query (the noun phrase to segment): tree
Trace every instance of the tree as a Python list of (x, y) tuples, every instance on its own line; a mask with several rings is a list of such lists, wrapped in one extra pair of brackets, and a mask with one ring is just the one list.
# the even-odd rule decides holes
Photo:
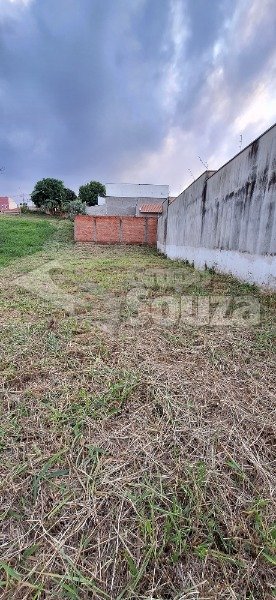
[(65, 202), (68, 203), (72, 202), (77, 200), (77, 196), (75, 192), (72, 190), (68, 188), (65, 188)]
[(52, 215), (63, 210), (64, 204), (66, 200), (66, 193), (63, 182), (59, 180), (51, 178), (45, 178), (37, 182), (31, 195), (31, 199), (37, 207), (49, 211)]
[(70, 204), (75, 202), (77, 201), (77, 197), (76, 193), (72, 190), (68, 188), (65, 188), (64, 191), (65, 195), (63, 203), (61, 208), (63, 212), (68, 213)]
[(98, 200), (98, 196), (106, 197), (106, 189), (104, 185), (99, 182), (95, 181), (91, 181), (91, 182), (84, 185), (80, 186), (79, 191), (79, 199), (84, 202), (89, 206), (96, 205)]

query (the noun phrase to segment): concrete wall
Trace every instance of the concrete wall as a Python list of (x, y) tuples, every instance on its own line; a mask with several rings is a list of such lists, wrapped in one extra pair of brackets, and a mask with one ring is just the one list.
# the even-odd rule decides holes
[(77, 215), (74, 221), (74, 239), (78, 242), (92, 242), (102, 244), (115, 244), (119, 243), (128, 244), (140, 244), (155, 245), (157, 237), (157, 217), (151, 218), (127, 216), (99, 216)]
[(198, 268), (210, 267), (224, 273), (229, 273), (245, 281), (276, 289), (276, 150), (276, 124), (215, 173), (206, 172), (170, 204), (165, 203), (163, 213), (158, 222), (157, 248), (171, 258), (188, 260)]
[(111, 216), (128, 215), (135, 215), (136, 206), (134, 198), (111, 197), (107, 197), (103, 199), (104, 201), (97, 205), (92, 207), (87, 207), (86, 212), (90, 215), (94, 215), (99, 214)]
[(113, 197), (107, 196), (101, 199), (101, 203), (95, 206), (91, 207), (87, 207), (86, 211), (88, 215), (107, 215), (111, 216), (122, 215), (133, 215), (140, 216), (139, 209), (141, 205), (146, 204), (151, 204), (162, 203), (164, 199), (162, 198), (134, 197)]
[(93, 206), (86, 206), (86, 214), (91, 216), (94, 215), (94, 216), (101, 215), (101, 216), (106, 215), (106, 205), (97, 205)]

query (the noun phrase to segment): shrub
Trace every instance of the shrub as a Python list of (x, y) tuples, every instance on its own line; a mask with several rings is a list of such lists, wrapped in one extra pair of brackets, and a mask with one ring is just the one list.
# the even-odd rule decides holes
[(72, 219), (77, 215), (82, 214), (82, 215), (86, 214), (86, 207), (84, 203), (79, 199), (77, 199), (72, 201), (68, 204), (68, 205), (67, 209), (69, 218)]
[(20, 205), (21, 213), (29, 213), (30, 211), (28, 206), (27, 203), (23, 203), (21, 204)]

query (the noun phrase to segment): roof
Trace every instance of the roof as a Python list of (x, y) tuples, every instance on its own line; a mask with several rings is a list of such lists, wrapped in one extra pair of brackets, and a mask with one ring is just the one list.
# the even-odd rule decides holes
[(162, 213), (162, 203), (151, 203), (149, 204), (144, 204), (140, 206), (139, 211), (145, 213)]

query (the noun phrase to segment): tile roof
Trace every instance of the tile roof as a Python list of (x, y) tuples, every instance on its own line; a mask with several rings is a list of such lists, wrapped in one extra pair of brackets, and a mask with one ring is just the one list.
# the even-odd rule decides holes
[(162, 203), (151, 203), (149, 204), (144, 204), (140, 206), (139, 211), (143, 213), (162, 213)]

